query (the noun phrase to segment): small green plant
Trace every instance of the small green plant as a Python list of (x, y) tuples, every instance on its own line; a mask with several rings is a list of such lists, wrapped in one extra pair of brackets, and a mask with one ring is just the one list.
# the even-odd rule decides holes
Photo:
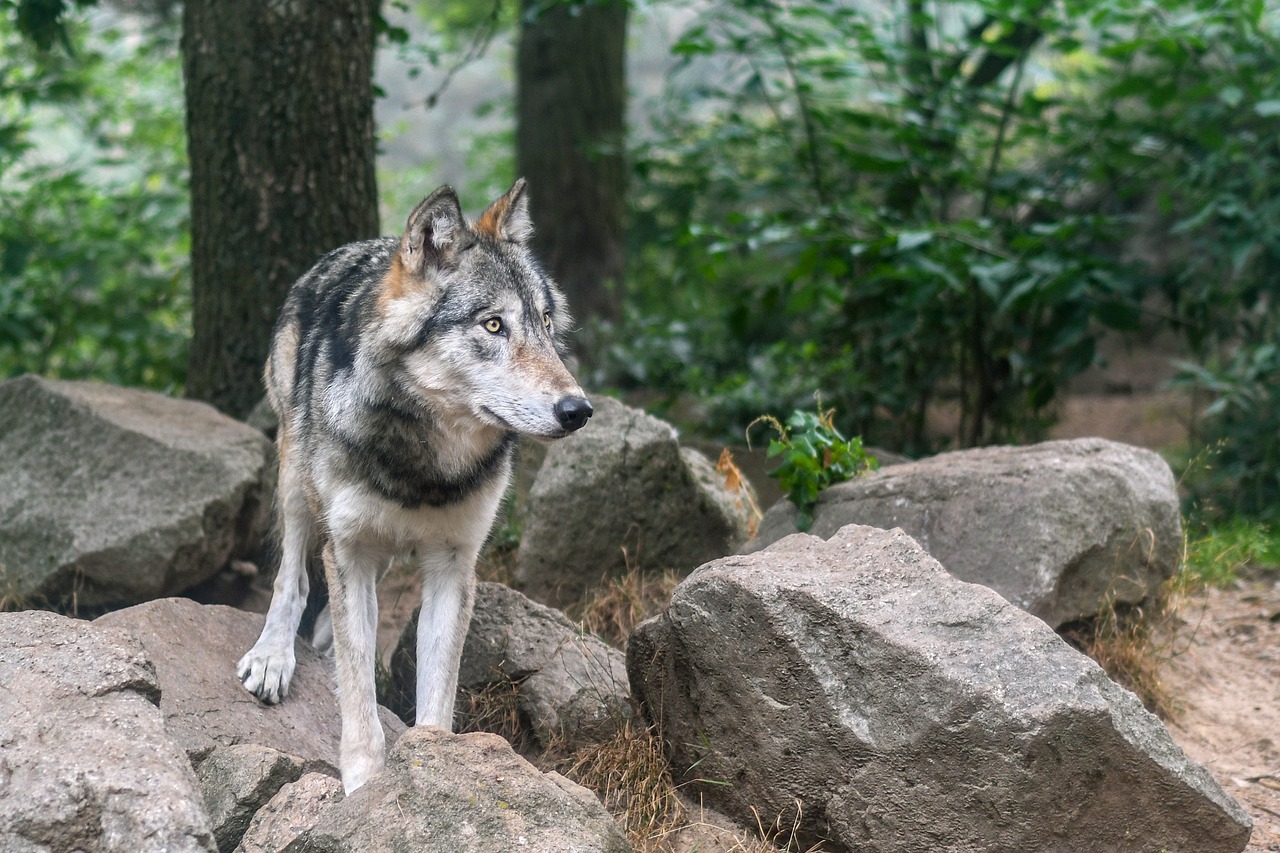
[(1244, 569), (1280, 566), (1280, 534), (1268, 525), (1253, 519), (1241, 517), (1222, 522), (1210, 524), (1188, 534), (1183, 571), (1191, 582), (1207, 586), (1225, 587), (1231, 584)]
[(784, 424), (771, 415), (761, 416), (748, 425), (748, 430), (757, 423), (763, 422), (774, 427), (778, 436), (771, 439), (766, 454), (768, 458), (781, 457), (781, 464), (770, 473), (799, 511), (796, 521), (796, 529), (806, 533), (813, 523), (813, 511), (820, 493), (833, 484), (845, 481), (878, 468), (878, 460), (865, 452), (861, 437), (845, 438), (833, 423), (834, 409), (814, 412), (798, 410), (793, 412)]

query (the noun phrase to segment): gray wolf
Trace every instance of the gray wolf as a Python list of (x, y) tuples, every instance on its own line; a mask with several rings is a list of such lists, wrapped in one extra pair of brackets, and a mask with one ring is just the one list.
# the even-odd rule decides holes
[(348, 794), (361, 786), (384, 765), (384, 736), (376, 714), (375, 685), (376, 580), (392, 560), (412, 560), (422, 574), (422, 605), (417, 634), (417, 723), (451, 728), (460, 656), (473, 605), (475, 561), (491, 527), (509, 479), (517, 434), (556, 440), (584, 426), (593, 409), (564, 363), (563, 336), (571, 322), (564, 298), (527, 248), (531, 227), (525, 183), (521, 179), (474, 222), (466, 221), (454, 190), (439, 187), (411, 212), (403, 236), (355, 243), (328, 253), (291, 288), (278, 319), (265, 372), (269, 401), (278, 416), (280, 565), (262, 635), (236, 668), (246, 688), (269, 705), (286, 698), (295, 666), (294, 642), (309, 590), (307, 557), (320, 553), (329, 590), (328, 619), (318, 621), (317, 636), (330, 623), (342, 727), (339, 768)]

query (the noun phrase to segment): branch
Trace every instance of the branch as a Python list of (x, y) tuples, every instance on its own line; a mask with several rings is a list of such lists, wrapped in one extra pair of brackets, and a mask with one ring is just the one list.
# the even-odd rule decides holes
[(1001, 157), (1010, 116), (1012, 112), (1025, 65), (1026, 51), (1018, 56), (1015, 73), (1003, 106), (986, 177), (981, 208), (981, 213), (984, 218), (988, 215), (993, 193), (994, 178)]
[(495, 0), (487, 17), (478, 27), (470, 44), (460, 59), (447, 69), (444, 78), (434, 90), (419, 102), (428, 110), (434, 108), (451, 83), (456, 74), (469, 65), (477, 61), (485, 55), (498, 29), (503, 0)]
[(767, 8), (762, 16), (773, 37), (794, 91), (805, 137), (806, 157), (812, 185), (818, 201), (824, 208), (829, 206), (825, 183), (825, 179), (818, 151), (816, 132), (812, 117), (812, 111), (795, 67), (793, 59), (785, 44), (785, 37)]
[(1020, 61), (1030, 49), (1043, 35), (1043, 29), (1037, 24), (1019, 22), (996, 42), (989, 46), (979, 66), (965, 80), (965, 88), (971, 91), (979, 89), (993, 82), (1011, 65)]

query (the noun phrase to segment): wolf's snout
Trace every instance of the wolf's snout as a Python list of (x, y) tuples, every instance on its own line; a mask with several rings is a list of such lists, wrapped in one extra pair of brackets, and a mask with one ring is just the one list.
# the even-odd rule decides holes
[(589, 401), (585, 397), (571, 396), (559, 399), (554, 408), (554, 412), (561, 426), (567, 431), (571, 432), (580, 429), (593, 414), (593, 409)]

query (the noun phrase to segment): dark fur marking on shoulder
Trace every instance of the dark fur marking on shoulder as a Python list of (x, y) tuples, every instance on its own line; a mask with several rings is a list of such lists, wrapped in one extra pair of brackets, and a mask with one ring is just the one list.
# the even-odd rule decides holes
[(299, 341), (295, 367), (293, 404), (308, 415), (315, 382), (328, 382), (319, 374), (322, 359), (331, 378), (334, 373), (352, 367), (358, 350), (361, 329), (367, 325), (367, 315), (372, 311), (376, 287), (386, 273), (395, 244), (395, 240), (383, 238), (348, 245), (329, 252), (295, 283), (289, 295), (279, 323), (284, 323), (286, 313), (297, 319)]
[(395, 401), (384, 399), (368, 404), (369, 411), (374, 415), (390, 417), (407, 422), (414, 422), (419, 417), (411, 408), (397, 404)]

